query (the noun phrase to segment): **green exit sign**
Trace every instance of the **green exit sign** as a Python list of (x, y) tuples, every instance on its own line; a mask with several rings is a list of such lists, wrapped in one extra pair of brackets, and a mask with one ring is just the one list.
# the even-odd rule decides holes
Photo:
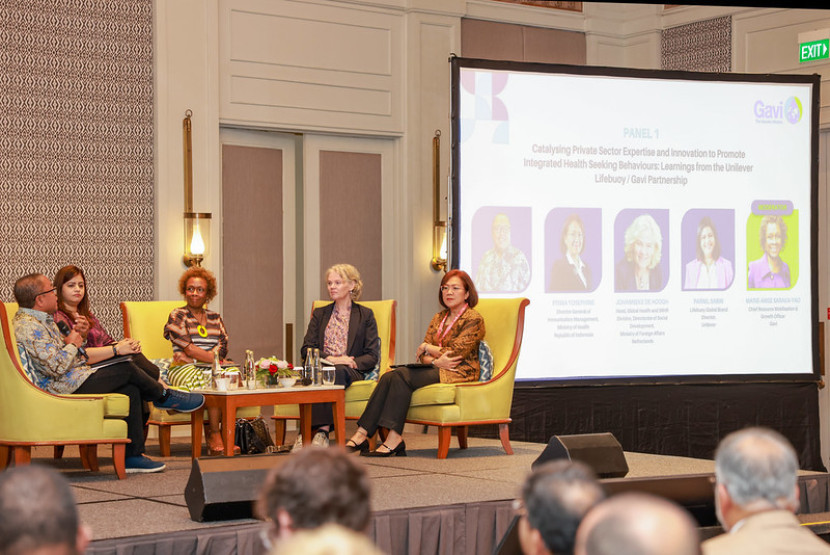
[(799, 46), (799, 62), (805, 62), (817, 60), (819, 59), (830, 58), (830, 39), (822, 39), (824, 40), (819, 40), (802, 43)]

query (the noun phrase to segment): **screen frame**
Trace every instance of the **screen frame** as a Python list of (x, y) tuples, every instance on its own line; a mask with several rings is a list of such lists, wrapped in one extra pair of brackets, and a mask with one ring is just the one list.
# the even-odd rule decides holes
[(820, 362), (818, 295), (818, 214), (820, 83), (820, 74), (799, 75), (696, 72), (623, 68), (600, 66), (583, 66), (480, 59), (451, 56), (451, 156), (448, 231), (449, 259), (448, 268), (457, 269), (460, 264), (459, 251), (462, 231), (454, 223), (460, 221), (459, 213), (461, 188), (460, 163), (460, 74), (462, 68), (588, 76), (697, 81), (800, 84), (811, 85), (810, 114), (810, 266), (810, 287), (811, 351), (812, 372), (768, 374), (709, 374), (609, 377), (575, 377), (571, 378), (553, 377), (541, 379), (516, 379), (517, 386), (528, 387), (544, 386), (551, 387), (618, 385), (669, 384), (673, 383), (696, 384), (822, 382), (822, 370)]

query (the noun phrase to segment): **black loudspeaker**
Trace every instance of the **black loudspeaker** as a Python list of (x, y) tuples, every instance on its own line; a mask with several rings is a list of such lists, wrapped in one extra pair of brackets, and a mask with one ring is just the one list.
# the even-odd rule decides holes
[(532, 464), (533, 469), (540, 464), (553, 460), (564, 459), (579, 461), (588, 465), (601, 478), (620, 478), (625, 476), (629, 469), (621, 445), (611, 433), (602, 433), (554, 436), (550, 440), (547, 446), (539, 456)]
[(192, 520), (199, 522), (205, 521), (249, 518), (253, 518), (253, 506), (260, 493), (268, 473), (271, 469), (282, 464), (287, 459), (283, 456), (267, 454), (231, 457), (222, 457), (193, 460), (191, 473), (185, 488), (185, 498)]

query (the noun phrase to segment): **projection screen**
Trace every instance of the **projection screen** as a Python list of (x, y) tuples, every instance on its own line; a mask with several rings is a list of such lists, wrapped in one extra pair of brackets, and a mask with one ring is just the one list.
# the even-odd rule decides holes
[(451, 192), (451, 265), (470, 273), (482, 297), (528, 297), (531, 301), (527, 311), (517, 380), (704, 381), (763, 379), (810, 380), (818, 376), (816, 244), (818, 76), (709, 74), (498, 62), (453, 58), (453, 162)]

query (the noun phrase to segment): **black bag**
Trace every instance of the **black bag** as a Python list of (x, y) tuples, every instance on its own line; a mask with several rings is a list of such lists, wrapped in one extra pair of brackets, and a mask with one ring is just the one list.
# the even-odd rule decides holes
[(240, 449), (242, 454), (256, 454), (268, 452), (269, 453), (276, 451), (273, 440), (264, 420), (261, 416), (250, 420), (242, 418), (237, 419), (235, 427), (235, 443)]

